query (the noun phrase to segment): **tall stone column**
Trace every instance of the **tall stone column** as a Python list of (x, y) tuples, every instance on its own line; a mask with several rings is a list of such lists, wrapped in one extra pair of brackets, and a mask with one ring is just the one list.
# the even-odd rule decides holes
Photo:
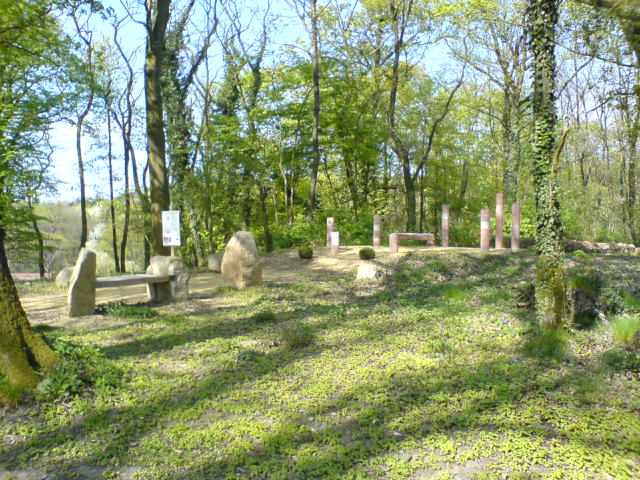
[(392, 253), (398, 253), (399, 248), (398, 237), (396, 233), (394, 233), (389, 235), (389, 252)]
[(490, 251), (490, 213), (488, 209), (482, 209), (480, 219), (480, 247), (481, 251), (486, 252)]
[(442, 207), (442, 220), (441, 241), (442, 247), (449, 247), (449, 223), (450, 205), (444, 204)]
[(499, 192), (496, 196), (496, 224), (495, 247), (497, 249), (504, 249), (504, 194)]
[(327, 247), (331, 247), (331, 234), (334, 230), (334, 218), (332, 217), (327, 217), (327, 226), (326, 243)]
[(512, 220), (511, 243), (511, 247), (512, 251), (518, 251), (520, 248), (520, 207), (520, 203), (516, 202), (512, 204)]
[(339, 252), (339, 247), (340, 243), (339, 238), (339, 232), (335, 231), (331, 231), (331, 254), (335, 254)]
[(376, 247), (381, 245), (381, 216), (379, 215), (374, 215), (373, 230), (373, 246)]

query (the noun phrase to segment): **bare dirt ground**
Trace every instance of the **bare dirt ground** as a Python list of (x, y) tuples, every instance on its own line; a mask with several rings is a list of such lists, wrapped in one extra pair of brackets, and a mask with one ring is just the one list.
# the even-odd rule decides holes
[[(343, 246), (337, 254), (331, 254), (328, 247), (319, 247), (314, 249), (314, 257), (308, 261), (300, 259), (296, 250), (284, 250), (263, 257), (263, 281), (275, 283), (288, 283), (302, 277), (321, 280), (329, 276), (355, 274), (355, 270), (360, 261), (358, 253), (363, 246)], [(52, 324), (70, 326), (77, 324), (87, 329), (90, 317), (70, 318), (66, 316), (66, 291), (44, 294), (30, 294), (22, 296), (21, 301), (33, 324)], [(224, 285), (221, 274), (212, 272), (194, 272), (191, 277), (189, 289), (194, 305), (180, 305), (188, 310), (197, 309), (198, 300), (206, 299), (212, 295), (213, 289)], [(141, 285), (97, 289), (96, 305), (120, 301), (130, 304), (147, 301), (146, 286)], [(434, 253), (455, 250), (436, 247), (400, 247), (398, 254), (390, 254), (387, 246), (374, 248), (377, 260), (385, 263), (401, 257), (409, 252), (423, 251), (427, 250)], [(104, 328), (104, 316), (92, 316), (99, 319)], [(460, 249), (455, 251), (477, 251), (477, 249)]]

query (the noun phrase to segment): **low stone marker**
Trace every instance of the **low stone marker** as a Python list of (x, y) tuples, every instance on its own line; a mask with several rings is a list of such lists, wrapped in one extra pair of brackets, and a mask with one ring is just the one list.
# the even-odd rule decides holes
[(490, 251), (490, 214), (488, 209), (482, 209), (480, 217), (480, 247), (481, 251), (486, 252)]
[(221, 272), (221, 268), (223, 256), (223, 252), (218, 252), (216, 253), (210, 254), (207, 258), (209, 270), (220, 273)]
[(444, 204), (442, 207), (442, 214), (441, 221), (442, 225), (441, 238), (441, 243), (442, 247), (449, 247), (449, 223), (450, 205)]
[(225, 282), (237, 288), (245, 288), (249, 286), (256, 285), (262, 282), (262, 270), (261, 261), (258, 254), (258, 249), (253, 235), (248, 231), (240, 231), (235, 233), (226, 245), (221, 267), (222, 277)]
[(399, 242), (402, 240), (422, 240), (426, 241), (428, 246), (432, 246), (435, 245), (435, 238), (434, 234), (430, 233), (406, 233), (397, 232), (389, 234), (389, 253), (398, 253), (399, 247)]
[(376, 283), (381, 284), (385, 282), (387, 276), (387, 272), (379, 265), (373, 262), (362, 262), (358, 267), (356, 275), (356, 281), (362, 281), (371, 282), (375, 281)]
[(68, 307), (68, 315), (72, 317), (92, 314), (95, 308), (96, 270), (96, 254), (90, 250), (82, 248), (79, 253), (78, 259), (74, 267), (69, 283), (68, 295), (67, 299)]
[(332, 217), (328, 217), (326, 221), (327, 225), (326, 243), (327, 247), (331, 247), (331, 234), (334, 230), (334, 218)]
[(373, 232), (373, 246), (380, 246), (381, 244), (381, 216), (379, 215), (374, 215)]
[(499, 192), (496, 196), (496, 223), (495, 246), (496, 249), (504, 249), (504, 194)]
[(520, 203), (516, 202), (512, 204), (512, 216), (511, 247), (512, 251), (518, 251), (520, 248)]
[(73, 272), (73, 267), (66, 266), (56, 275), (55, 281), (56, 285), (61, 286), (68, 286)]
[(339, 232), (335, 231), (331, 231), (331, 253), (336, 255), (339, 251), (340, 240), (339, 237)]

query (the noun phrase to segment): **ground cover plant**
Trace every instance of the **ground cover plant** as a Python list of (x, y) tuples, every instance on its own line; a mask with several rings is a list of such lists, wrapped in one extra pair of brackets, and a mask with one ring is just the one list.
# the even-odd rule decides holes
[[(515, 284), (532, 281), (534, 259), (532, 253), (482, 255), (473, 253), (424, 252), (385, 262), (392, 278), (379, 288), (354, 283), (352, 273), (325, 272), (239, 291), (224, 286), (190, 302), (156, 308), (157, 315), (120, 315), (103, 328), (83, 328), (81, 321), (62, 328), (43, 329), (50, 340), (66, 344), (95, 346), (123, 380), (57, 401), (31, 402), (17, 411), (4, 411), (0, 434), (0, 478), (44, 478), (165, 479), (405, 479), (594, 478), (631, 479), (640, 477), (640, 383), (637, 371), (620, 364), (620, 360), (632, 362), (634, 353), (620, 348), (608, 323), (597, 323), (592, 329), (573, 330), (551, 338), (536, 331), (530, 310), (517, 307)], [(625, 295), (637, 297), (640, 258), (628, 256), (570, 260), (571, 270), (597, 269)], [(97, 352), (87, 351), (86, 358), (97, 358)]]

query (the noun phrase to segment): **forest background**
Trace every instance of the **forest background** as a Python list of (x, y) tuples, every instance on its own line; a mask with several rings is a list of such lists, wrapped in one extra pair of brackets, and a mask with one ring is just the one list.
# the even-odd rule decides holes
[[(260, 3), (220, 0), (185, 0), (170, 3), (161, 83), (171, 204), (182, 213), (183, 244), (178, 253), (193, 266), (201, 265), (209, 253), (219, 250), (236, 230), (251, 229), (263, 250), (324, 243), (326, 216), (334, 216), (343, 244), (370, 244), (374, 213), (383, 215), (383, 231), (439, 231), (441, 204), (451, 204), (451, 244), (478, 245), (480, 209), (493, 207), (496, 192), (505, 192), (506, 203), (521, 202), (523, 237), (534, 237), (535, 204), (531, 146), (533, 131), (531, 64), (523, 2), (507, 0), (317, 2), (313, 0), (285, 0)], [(52, 272), (74, 262), (81, 244), (98, 251), (101, 272), (142, 271), (152, 251), (149, 196), (150, 182), (146, 145), (143, 67), (145, 53), (144, 8), (139, 2), (50, 4), (45, 36), (34, 40), (47, 62), (36, 62), (33, 57), (0, 59), (4, 73), (0, 102), (3, 106), (2, 145), (10, 164), (3, 199), (15, 205), (3, 219), (12, 270)], [(637, 146), (640, 127), (640, 70), (624, 29), (612, 9), (593, 9), (578, 2), (563, 1), (557, 36), (559, 138), (564, 131), (566, 141), (557, 166), (565, 238), (638, 243)], [(75, 169), (62, 186), (54, 173), (56, 131), (74, 132), (75, 151), (65, 150)], [(77, 202), (52, 202), (57, 190), (78, 192)], [(86, 183), (97, 186), (93, 196), (86, 194)], [(36, 2), (21, 15), (37, 14)], [(510, 231), (509, 207), (505, 230)]]

